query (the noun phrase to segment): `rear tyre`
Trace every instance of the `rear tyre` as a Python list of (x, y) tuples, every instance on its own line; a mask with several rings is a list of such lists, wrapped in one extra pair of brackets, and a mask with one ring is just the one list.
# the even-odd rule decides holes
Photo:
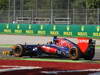
[(73, 60), (78, 60), (79, 58), (79, 52), (78, 48), (71, 48), (69, 51), (69, 58)]
[(84, 58), (86, 60), (92, 60), (95, 54), (95, 48), (89, 48)]
[(86, 53), (84, 59), (87, 60), (92, 60), (95, 55), (95, 40), (90, 39), (89, 41), (89, 45)]
[(20, 44), (19, 44), (15, 46), (13, 50), (13, 55), (17, 57), (19, 57), (23, 56), (24, 50), (23, 46)]

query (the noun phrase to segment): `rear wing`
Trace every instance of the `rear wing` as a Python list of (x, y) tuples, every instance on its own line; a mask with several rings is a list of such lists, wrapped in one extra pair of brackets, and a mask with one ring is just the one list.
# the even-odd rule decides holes
[(84, 37), (80, 37), (76, 39), (78, 39), (78, 44), (77, 44), (80, 49), (82, 53), (85, 53), (87, 50), (90, 44), (91, 45), (95, 45), (95, 40), (94, 40), (90, 38)]

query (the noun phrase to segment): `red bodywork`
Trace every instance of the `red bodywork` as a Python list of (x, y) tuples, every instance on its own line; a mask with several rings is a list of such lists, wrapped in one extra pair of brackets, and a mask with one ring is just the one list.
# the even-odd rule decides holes
[(60, 46), (61, 47), (65, 47), (72, 48), (73, 46), (73, 44), (72, 43), (67, 41), (63, 39), (57, 39), (56, 41), (56, 45)]
[(89, 45), (89, 38), (84, 37), (80, 37), (79, 39), (78, 37), (78, 46), (80, 49), (82, 53), (86, 53), (87, 50)]
[[(56, 40), (55, 43), (56, 45), (60, 47), (64, 47), (73, 48), (73, 44), (72, 43), (67, 41), (62, 38), (60, 38)], [(57, 53), (57, 49), (55, 48), (44, 46), (43, 47), (42, 45), (41, 50), (47, 53), (53, 53), (53, 54)]]
[[(89, 39), (91, 38), (81, 37), (76, 39), (78, 39), (78, 44), (77, 44), (80, 49), (80, 51), (84, 54), (85, 54), (88, 48), (89, 44)], [(70, 48), (70, 49), (74, 47), (74, 46), (71, 42), (67, 41), (62, 38), (60, 38), (56, 40), (55, 43), (57, 46), (62, 47), (66, 47)], [(51, 53), (55, 54), (57, 51), (57, 49), (55, 48), (44, 46), (41, 47), (42, 51), (43, 51), (47, 53)]]
[(55, 54), (57, 51), (57, 49), (55, 48), (44, 46), (43, 47), (42, 45), (41, 50), (47, 53), (50, 53)]

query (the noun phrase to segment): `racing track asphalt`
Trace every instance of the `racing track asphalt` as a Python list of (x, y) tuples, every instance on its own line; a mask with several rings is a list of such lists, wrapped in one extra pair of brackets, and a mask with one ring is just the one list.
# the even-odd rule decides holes
[[(19, 35), (12, 35), (0, 34), (0, 44), (26, 44), (24, 43), (29, 44), (46, 44), (48, 42), (52, 41), (53, 37), (47, 36), (33, 36)], [(77, 39), (75, 38), (69, 38), (65, 37), (68, 39), (76, 43), (77, 43)], [(96, 40), (96, 45), (100, 45), (100, 39), (93, 39)]]

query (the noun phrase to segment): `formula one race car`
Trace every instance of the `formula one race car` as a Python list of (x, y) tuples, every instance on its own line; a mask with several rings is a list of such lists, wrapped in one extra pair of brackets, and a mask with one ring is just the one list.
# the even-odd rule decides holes
[(36, 57), (40, 56), (38, 57), (45, 56), (52, 56), (52, 55), (54, 56), (67, 57), (74, 60), (81, 58), (84, 58), (86, 60), (92, 60), (95, 54), (95, 40), (93, 40), (90, 38), (83, 37), (77, 38), (78, 40), (77, 39), (78, 43), (77, 44), (65, 38), (59, 38), (56, 36), (54, 36), (53, 39), (54, 40), (46, 44), (43, 44), (39, 45), (41, 44), (31, 45), (25, 45), (19, 44), (15, 45), (12, 49), (12, 52), (13, 56), (19, 57), (26, 56), (31, 56), (29, 57), (38, 56)]

